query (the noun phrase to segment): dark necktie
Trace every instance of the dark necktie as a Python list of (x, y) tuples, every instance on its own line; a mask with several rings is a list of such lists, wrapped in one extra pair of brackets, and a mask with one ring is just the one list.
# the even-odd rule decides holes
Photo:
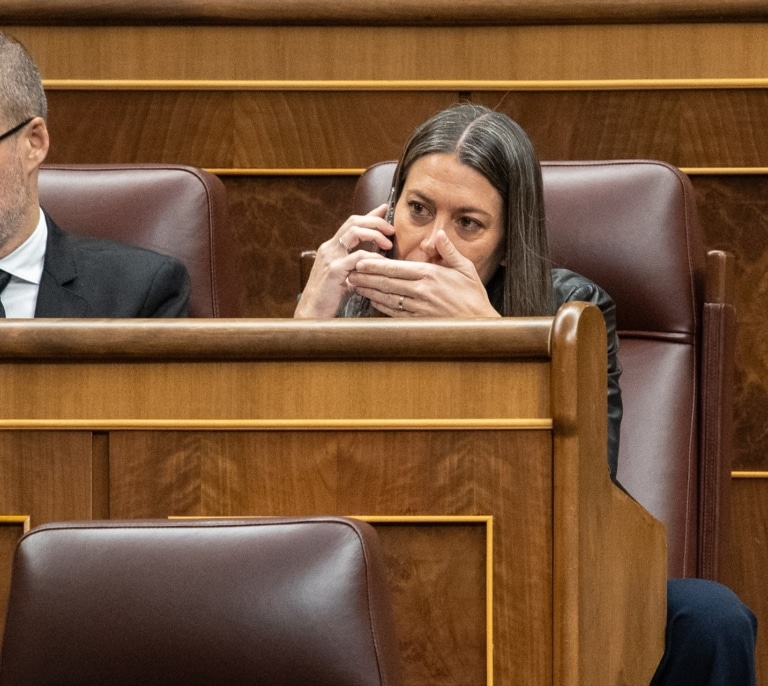
[[(0, 270), (0, 295), (8, 284), (11, 278), (11, 274)], [(5, 310), (0, 300), (0, 318), (5, 318), (6, 316)]]

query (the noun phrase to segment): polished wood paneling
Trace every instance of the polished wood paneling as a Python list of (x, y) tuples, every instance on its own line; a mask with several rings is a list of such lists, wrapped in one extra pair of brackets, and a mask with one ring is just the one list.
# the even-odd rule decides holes
[[(465, 685), (474, 675), (486, 673), (486, 683), (490, 683), (487, 666), (483, 664), (490, 646), (483, 603), (487, 601), (488, 590), (485, 576), (489, 562), (485, 545), (486, 526), (482, 524), (441, 523), (405, 525), (396, 524), (374, 524), (389, 571), (389, 584), (394, 595), (408, 599), (417, 616), (425, 618), (423, 622), (410, 622), (402, 606), (395, 609), (395, 620), (400, 643), (408, 664), (413, 665), (408, 683)], [(442, 645), (452, 646), (446, 658)]]
[(221, 166), (275, 168), (342, 168), (366, 166), (381, 158), (398, 154), (404, 139), (427, 117), (456, 101), (456, 94), (452, 92), (405, 92), (395, 95), (391, 92), (334, 91), (330, 92), (295, 91), (238, 93), (235, 103), (236, 154), (232, 165)]
[[(156, 517), (173, 515), (277, 515), (334, 513), (398, 515), (493, 514), (496, 543), (494, 547), (494, 583), (499, 607), (515, 606), (512, 616), (495, 615), (496, 642), (526, 644), (526, 658), (513, 657), (512, 673), (529, 673), (532, 683), (550, 683), (543, 636), (551, 636), (550, 616), (536, 609), (551, 587), (551, 576), (534, 571), (535, 559), (549, 559), (552, 544), (545, 501), (530, 504), (530, 494), (552, 478), (541, 450), (551, 439), (548, 432), (413, 432), (243, 432), (229, 433), (171, 432), (112, 432), (113, 517)], [(443, 536), (424, 523), (399, 534), (397, 549), (390, 543), (390, 577), (409, 684), (474, 684), (485, 671), (486, 650), (484, 574), (481, 531), (462, 541), (467, 550), (456, 549), (455, 531), (441, 526)], [(512, 521), (526, 520), (531, 535), (511, 538)], [(514, 629), (530, 614), (535, 615), (529, 636), (523, 638)], [(510, 652), (499, 649), (499, 674), (508, 673)], [(527, 473), (525, 481), (514, 477), (520, 472)]]
[(761, 478), (737, 478), (732, 481), (731, 501), (732, 505), (733, 538), (731, 542), (732, 554), (725, 581), (757, 615), (759, 627), (758, 631), (757, 652), (758, 684), (768, 683), (768, 640), (763, 629), (768, 623), (768, 597), (765, 592), (765, 571), (768, 566), (768, 474), (764, 474)]
[(30, 526), (29, 517), (22, 515), (6, 515), (0, 514), (0, 635), (2, 635), (5, 617), (8, 596), (10, 588), (10, 582), (13, 558), (17, 542)]
[(49, 93), (51, 147), (48, 158), (49, 163), (63, 160), (95, 162), (120, 159), (126, 162), (140, 161), (179, 162), (202, 167), (218, 166), (215, 162), (234, 159), (234, 105), (232, 97), (219, 97), (214, 93), (192, 91), (174, 92), (99, 91), (87, 93), (80, 91), (54, 91)]
[(608, 0), (596, 3), (585, 0), (507, 0), (503, 2), (446, 3), (437, 1), (415, 3), (404, 0), (390, 0), (383, 5), (375, 0), (341, 0), (331, 3), (318, 3), (312, 0), (218, 0), (212, 3), (178, 0), (172, 2), (125, 0), (119, 3), (106, 3), (89, 0), (36, 0), (33, 6), (23, 0), (5, 0), (0, 13), (0, 20), (30, 24), (73, 24), (92, 23), (143, 24), (147, 23), (214, 24), (371, 24), (392, 25), (517, 24), (629, 22), (650, 21), (754, 21), (768, 19), (768, 11), (760, 0), (731, 0), (726, 6), (719, 0), (658, 0), (651, 4), (643, 0)]
[(229, 197), (231, 217), (238, 233), (244, 269), (243, 286), (247, 293), (247, 313), (255, 317), (291, 317), (296, 305), (296, 299), (301, 287), (299, 264), (299, 257), (302, 251), (315, 249), (324, 241), (331, 237), (351, 212), (352, 198), (356, 176), (291, 176), (286, 177), (266, 176), (222, 176)]
[[(389, 557), (408, 684), (486, 683), (489, 638), (483, 619), (491, 612), (494, 675), (502, 684), (518, 679), (532, 685), (611, 682), (619, 672), (647, 682), (662, 651), (667, 549), (662, 525), (610, 482), (598, 445), (605, 445), (605, 330), (597, 307), (572, 302), (552, 318), (397, 323), (386, 319), (309, 322), (294, 320), (57, 320), (6, 321), (0, 345), (0, 384), (13, 401), (5, 404), (0, 423), (4, 464), (0, 508), (25, 507), (34, 521), (100, 516), (105, 504), (111, 518), (335, 513), (387, 517), (435, 516), (493, 518), (492, 604), (487, 603), (482, 551), (485, 535), (438, 532), (430, 521), (409, 524), (407, 546), (392, 540)], [(617, 641), (616, 626), (630, 627)], [(437, 536), (441, 545), (421, 550)]]
[(768, 167), (768, 137), (765, 125), (768, 97), (767, 89), (720, 88), (596, 90), (561, 92), (510, 91), (506, 94), (474, 92), (471, 99), (506, 112), (526, 129), (542, 159), (594, 159), (641, 158), (660, 159), (682, 167)]
[[(91, 437), (88, 431), (68, 432), (53, 431), (38, 435), (23, 431), (0, 431), (0, 515), (22, 515), (30, 518), (29, 525), (33, 526), (52, 521), (92, 519), (95, 515), (92, 487), (92, 464)], [(15, 542), (23, 532), (23, 524), (14, 524), (0, 521), (0, 636), (4, 625), (12, 555), (15, 548)]]
[(4, 28), (26, 44), (38, 62), (45, 79), (375, 79), (520, 79), (524, 80), (726, 78), (765, 78), (768, 64), (768, 22), (732, 24), (713, 23), (517, 26), (446, 26), (424, 27), (368, 26), (197, 26), (14, 26), (4, 23)]
[[(220, 367), (211, 365), (201, 370), (195, 361), (158, 364), (111, 359), (83, 368), (79, 360), (54, 361), (44, 364), (18, 362), (12, 366), (0, 365), (0, 385), (8, 389), (18, 388), (16, 379), (21, 371), (27, 380), (26, 392), (14, 392), (0, 410), (0, 423), (11, 428), (19, 417), (68, 428), (66, 422), (102, 420), (108, 428), (127, 422), (196, 420), (203, 417), (213, 420), (230, 420), (246, 428), (249, 421), (328, 419), (373, 417), (399, 420), (410, 416), (462, 420), (496, 418), (502, 422), (511, 417), (546, 418), (549, 406), (549, 396), (526, 395), (527, 386), (547, 379), (547, 367), (534, 359), (511, 368), (501, 362), (484, 361), (462, 367), (465, 376), (484, 389), (484, 400), (479, 396), (469, 405), (459, 392), (467, 378), (449, 379), (453, 361), (434, 360), (423, 363), (424, 376), (409, 383), (401, 378), (409, 362), (358, 360), (339, 352), (344, 361), (329, 360), (325, 352), (320, 361), (298, 364), (287, 360), (260, 364), (234, 360)], [(330, 402), (320, 410), (314, 408), (313, 392), (329, 395), (329, 385), (358, 388), (357, 394)], [(183, 328), (187, 336), (227, 336), (231, 331), (224, 327), (209, 333)], [(23, 443), (9, 445), (6, 453), (23, 466)], [(148, 395), (141, 386), (149, 368), (153, 370), (156, 391)], [(272, 332), (274, 337), (300, 335), (299, 325)], [(416, 399), (425, 397), (442, 399), (427, 409), (420, 409)], [(374, 328), (381, 337), (397, 335), (397, 326)], [(100, 335), (120, 338), (120, 331), (106, 328)], [(199, 381), (193, 389), (188, 386), (188, 376), (194, 373)], [(231, 389), (247, 386), (250, 392), (234, 394)], [(80, 390), (85, 383), (93, 391), (87, 395)], [(46, 390), (54, 387), (61, 391), (55, 396)], [(114, 399), (108, 404), (101, 399), (108, 394)], [(399, 355), (418, 354), (404, 349)], [(345, 332), (340, 326), (335, 334)]]
[(92, 518), (92, 488), (91, 434), (87, 431), (51, 431), (40, 437), (24, 431), (2, 431), (0, 435), (0, 472), (4, 476), (0, 481), (0, 514), (22, 514), (30, 516), (32, 526), (51, 521)]
[(329, 91), (129, 90), (49, 90), (51, 147), (48, 162), (104, 162), (118, 160), (126, 162), (178, 162), (206, 168), (330, 168), (362, 168), (380, 159), (398, 156), (403, 141), (420, 122), (458, 99), (454, 92), (405, 92), (397, 94), (381, 92)]
[(108, 162), (178, 162), (213, 169), (362, 169), (379, 160), (397, 158), (405, 141), (416, 126), (432, 114), (465, 98), (507, 112), (528, 132), (543, 159), (592, 159), (641, 158), (661, 159), (681, 167), (768, 167), (768, 127), (764, 126), (768, 107), (768, 81), (758, 87), (670, 87), (663, 89), (621, 88), (611, 83), (566, 92), (546, 83), (535, 89), (511, 83), (464, 91), (439, 89), (411, 90), (404, 84), (387, 91), (365, 91), (352, 83), (345, 89), (252, 89), (246, 84), (231, 90), (208, 88), (185, 90), (169, 87), (122, 90), (108, 85), (70, 91), (62, 86), (49, 86), (51, 146), (50, 163)]
[(736, 343), (734, 438), (735, 450), (734, 468), (742, 470), (768, 469), (768, 453), (766, 449), (766, 428), (768, 424), (768, 344), (765, 333), (768, 328), (768, 314), (764, 305), (768, 296), (768, 174), (750, 175), (693, 175), (692, 180), (697, 196), (700, 214), (708, 247), (730, 250), (736, 256), (735, 305), (738, 321), (738, 337)]

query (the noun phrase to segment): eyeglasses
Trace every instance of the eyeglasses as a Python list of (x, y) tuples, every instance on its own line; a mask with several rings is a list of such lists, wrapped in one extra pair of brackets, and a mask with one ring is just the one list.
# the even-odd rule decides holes
[(10, 137), (17, 133), (34, 119), (34, 116), (20, 123), (4, 133), (0, 135), (0, 141)]

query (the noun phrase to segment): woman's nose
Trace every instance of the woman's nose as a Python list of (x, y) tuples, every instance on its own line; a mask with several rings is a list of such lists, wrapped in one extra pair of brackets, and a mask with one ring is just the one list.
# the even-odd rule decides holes
[(438, 254), (436, 247), (436, 240), (438, 232), (442, 227), (444, 230), (444, 222), (437, 217), (430, 225), (421, 242), (421, 249), (429, 259)]

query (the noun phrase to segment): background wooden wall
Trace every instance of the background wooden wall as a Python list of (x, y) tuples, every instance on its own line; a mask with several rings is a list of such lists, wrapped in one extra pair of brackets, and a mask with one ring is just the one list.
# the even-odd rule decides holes
[[(472, 5), (393, 3), (384, 8), (367, 2), (319, 3), (227, 0), (204, 9), (188, 2), (84, 3), (40, 0), (35, 14), (21, 0), (4, 3), (0, 23), (29, 47), (41, 66), (51, 104), (52, 162), (166, 161), (191, 164), (215, 170), (225, 180), (242, 249), (243, 278), (252, 317), (282, 317), (291, 315), (299, 281), (298, 254), (330, 236), (347, 214), (356, 175), (371, 162), (396, 157), (407, 134), (428, 115), (454, 101), (468, 98), (505, 110), (529, 132), (543, 159), (657, 158), (689, 171), (698, 197), (708, 247), (730, 249), (737, 257), (737, 308), (740, 332), (737, 348), (736, 453), (733, 489), (733, 563), (725, 579), (768, 623), (768, 599), (763, 597), (761, 578), (768, 561), (768, 307), (768, 11), (757, 1), (713, 2), (512, 2)], [(759, 672), (768, 681), (768, 641), (761, 640)]]

